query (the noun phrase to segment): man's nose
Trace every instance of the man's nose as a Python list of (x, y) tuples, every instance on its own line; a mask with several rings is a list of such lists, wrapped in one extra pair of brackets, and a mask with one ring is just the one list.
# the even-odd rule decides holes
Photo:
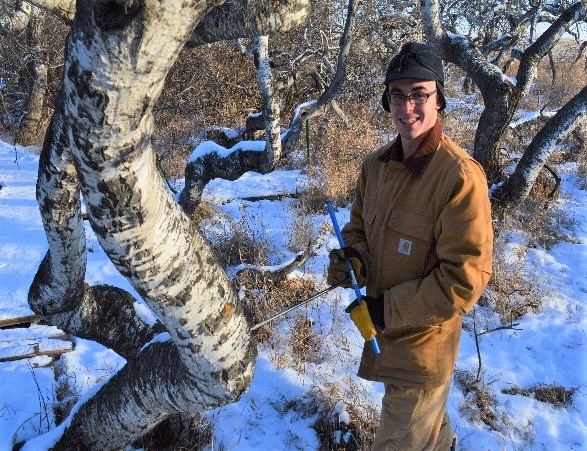
[(403, 111), (412, 111), (415, 107), (415, 103), (410, 99), (406, 98), (400, 105), (400, 109)]

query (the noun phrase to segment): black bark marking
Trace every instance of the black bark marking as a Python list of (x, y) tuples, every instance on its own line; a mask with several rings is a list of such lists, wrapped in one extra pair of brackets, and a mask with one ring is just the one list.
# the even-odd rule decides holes
[[(72, 62), (68, 71), (68, 77), (75, 84), (78, 96), (82, 99), (92, 100), (93, 107), (102, 113), (108, 104), (109, 99), (106, 93), (98, 91), (92, 87), (93, 72), (89, 70), (81, 69), (77, 61), (72, 61)], [(104, 115), (103, 114), (97, 123), (99, 125), (104, 125), (105, 121)], [(80, 112), (80, 116), (92, 119), (90, 114)]]
[(93, 3), (94, 20), (97, 26), (104, 31), (115, 31), (124, 29), (137, 18), (141, 17), (144, 9), (144, 2), (140, 0), (129, 0), (124, 3), (112, 0), (110, 1), (97, 1)]

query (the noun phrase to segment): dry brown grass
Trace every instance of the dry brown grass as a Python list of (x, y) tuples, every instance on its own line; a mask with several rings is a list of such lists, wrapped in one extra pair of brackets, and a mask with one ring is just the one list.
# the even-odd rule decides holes
[[(235, 281), (245, 300), (245, 310), (251, 324), (257, 324), (276, 313), (310, 297), (318, 291), (313, 281), (302, 278), (288, 278), (276, 282), (267, 274), (256, 271), (242, 271)], [(255, 333), (260, 342), (275, 338), (276, 324), (285, 318), (281, 318), (258, 329)], [(303, 332), (308, 336), (298, 342), (303, 346), (309, 336), (309, 332)], [(305, 351), (293, 349), (294, 354), (302, 355)], [(296, 339), (290, 344), (295, 345)]]
[(289, 337), (286, 344), (287, 348), (291, 350), (291, 357), (295, 367), (299, 368), (303, 371), (307, 363), (320, 363), (323, 359), (323, 351), (321, 345), (321, 338), (313, 328), (313, 321), (302, 311), (298, 310), (295, 315), (292, 325), (290, 329)]
[(567, 407), (572, 404), (572, 396), (577, 390), (577, 388), (566, 389), (566, 388), (558, 384), (536, 384), (526, 388), (522, 388), (514, 387), (510, 389), (502, 390), (502, 393), (513, 395), (520, 395), (533, 398), (540, 402), (548, 403), (557, 408)]
[(555, 109), (560, 107), (584, 87), (587, 83), (587, 73), (584, 66), (583, 58), (576, 62), (573, 62), (574, 56), (567, 52), (563, 52), (555, 55), (555, 65), (556, 69), (554, 76), (549, 63), (548, 58), (544, 58), (539, 65), (534, 95), (529, 97), (534, 97), (536, 101), (542, 100), (550, 109)]
[(555, 244), (562, 242), (579, 243), (578, 238), (574, 235), (574, 231), (578, 224), (562, 208), (558, 208), (551, 201), (557, 197), (552, 198), (550, 194), (551, 193), (550, 186), (546, 188), (539, 183), (533, 187), (529, 196), (518, 209), (509, 212), (513, 221), (529, 236), (529, 247), (541, 246), (548, 250)]
[(189, 138), (215, 125), (230, 127), (244, 125), (247, 115), (260, 107), (261, 97), (256, 81), (254, 62), (237, 51), (235, 43), (231, 41), (191, 49), (184, 48), (168, 74), (164, 89), (154, 108), (156, 124), (153, 140), (158, 152), (161, 168), (166, 177), (183, 177), (186, 159), (193, 147), (189, 142)]
[(238, 220), (229, 215), (218, 213), (212, 218), (214, 223), (207, 235), (211, 240), (216, 255), (221, 263), (225, 266), (235, 265), (243, 263), (262, 266), (267, 263), (269, 254), (272, 249), (272, 245), (267, 237), (262, 231), (264, 230), (262, 218), (256, 217), (248, 218), (244, 209), (241, 212), (241, 216)]
[(314, 223), (309, 206), (308, 196), (304, 194), (297, 199), (290, 207), (290, 216), (292, 219), (292, 223), (288, 230), (288, 249), (296, 253), (306, 250), (315, 239)]
[(466, 401), (460, 407), (460, 411), (465, 414), (473, 421), (481, 421), (495, 431), (500, 429), (499, 422), (505, 419), (496, 409), (498, 403), (482, 380), (478, 380), (472, 373), (466, 371), (456, 370), (454, 374), (455, 384), (459, 386), (465, 395)]
[(474, 149), (474, 141), (478, 118), (475, 114), (462, 110), (454, 110), (449, 113), (443, 114), (442, 119), (443, 131), (448, 136), (456, 143), (463, 148), (469, 150)]
[(530, 312), (537, 313), (542, 305), (542, 300), (545, 294), (538, 286), (539, 281), (530, 279), (526, 271), (524, 262), (527, 249), (523, 247), (518, 248), (518, 255), (510, 259), (500, 258), (511, 253), (504, 238), (507, 234), (504, 229), (495, 242), (493, 271), (490, 283), (490, 288), (480, 300), (479, 305), (487, 305), (500, 316), (502, 323), (510, 324), (519, 319)]
[(259, 107), (261, 98), (256, 82), (254, 62), (240, 53), (236, 47), (235, 42), (231, 41), (193, 48), (184, 48), (167, 76), (165, 87), (155, 109), (157, 126), (165, 128), (176, 121), (191, 121), (190, 132), (201, 131), (212, 125), (232, 127), (243, 124), (247, 114)]
[[(314, 387), (302, 397), (286, 405), (286, 410), (293, 410), (306, 417), (317, 417), (313, 426), (319, 437), (321, 450), (357, 451), (370, 449), (379, 420), (379, 415), (365, 390), (348, 378), (342, 383), (335, 383), (329, 384), (324, 387)], [(341, 420), (341, 414), (344, 409), (350, 421), (346, 422)]]
[(80, 393), (79, 394), (80, 389), (77, 385), (73, 375), (68, 373), (66, 365), (55, 365), (55, 376), (56, 382), (55, 391), (56, 403), (54, 407), (55, 419), (56, 424), (59, 424), (66, 419), (74, 405), (77, 403)]
[[(24, 31), (18, 34), (3, 34), (0, 40), (0, 80), (3, 86), (0, 92), (0, 128), (12, 136), (16, 133), (27, 106), (27, 94), (34, 78), (28, 65), (31, 53), (42, 53), (48, 70), (47, 79), (47, 91), (44, 108), (44, 117), (38, 128), (35, 144), (41, 144), (54, 107), (54, 100), (61, 84), (63, 67), (65, 37), (69, 30), (69, 26), (50, 14), (44, 14), (42, 27), (50, 32), (41, 33), (39, 40), (33, 48)], [(11, 14), (5, 10), (13, 7), (4, 2), (0, 7), (0, 14)]]
[[(562, 39), (554, 48), (552, 52), (555, 65), (554, 74), (548, 57), (542, 58), (538, 66), (537, 76), (533, 87), (522, 103), (521, 108), (529, 110), (553, 110), (559, 108), (587, 84), (587, 72), (584, 65), (584, 59), (576, 60), (578, 47), (576, 42)], [(519, 67), (519, 62), (515, 61), (508, 69), (508, 75), (515, 75)]]
[[(557, 206), (558, 191), (555, 191), (556, 181), (548, 171), (543, 170), (527, 198), (518, 208), (503, 211), (498, 224), (498, 232), (495, 239), (493, 273), (488, 292), (480, 301), (480, 305), (489, 305), (501, 318), (504, 323), (510, 323), (530, 312), (537, 313), (542, 308), (542, 301), (549, 293), (539, 287), (549, 285), (547, 280), (538, 280), (529, 272), (527, 264), (527, 254), (529, 249), (540, 247), (548, 250), (558, 243), (562, 242), (579, 243), (574, 231), (578, 225), (564, 209)], [(518, 244), (512, 244), (512, 235)]]

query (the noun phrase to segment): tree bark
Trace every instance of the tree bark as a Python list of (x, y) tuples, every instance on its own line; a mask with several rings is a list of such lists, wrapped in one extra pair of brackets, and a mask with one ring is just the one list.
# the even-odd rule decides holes
[(28, 56), (27, 68), (29, 73), (29, 89), (26, 108), (25, 109), (25, 116), (15, 136), (15, 142), (25, 146), (34, 144), (38, 144), (40, 138), (43, 134), (42, 126), (45, 110), (45, 101), (48, 90), (48, 70), (45, 53), (39, 46), (40, 36), (42, 29), (43, 16), (38, 8), (32, 8), (30, 18), (27, 27), (27, 44), (32, 50)]
[(265, 126), (265, 134), (266, 142), (264, 154), (261, 165), (261, 172), (266, 173), (271, 171), (281, 159), (282, 153), (279, 121), (280, 117), (279, 99), (276, 98), (274, 89), (269, 57), (269, 41), (268, 36), (256, 36), (253, 41), (253, 49), (256, 69), (257, 81), (262, 94), (263, 102), (262, 110)]
[[(271, 0), (259, 0), (252, 2), (245, 0), (228, 0), (223, 2), (218, 2), (219, 6), (213, 8), (205, 15), (194, 29), (188, 41), (186, 41), (186, 46), (191, 47), (222, 41), (243, 38), (252, 38), (258, 35), (262, 35), (288, 31), (294, 27), (304, 22), (310, 13), (310, 4), (308, 0), (282, 0), (278, 2)], [(50, 11), (65, 21), (73, 21), (77, 0), (30, 0), (25, 2)]]

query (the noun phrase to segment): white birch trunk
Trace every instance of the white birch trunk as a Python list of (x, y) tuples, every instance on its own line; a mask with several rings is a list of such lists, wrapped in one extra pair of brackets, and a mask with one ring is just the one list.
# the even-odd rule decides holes
[(279, 119), (280, 115), (279, 100), (275, 96), (272, 74), (270, 66), (269, 53), (269, 41), (268, 36), (256, 36), (253, 41), (253, 47), (256, 69), (257, 81), (263, 97), (263, 106), (262, 111), (265, 124), (265, 136), (266, 140), (265, 157), (261, 168), (263, 173), (273, 170), (281, 158), (281, 143)]
[[(129, 360), (125, 367), (80, 409), (58, 444), (56, 449), (117, 449), (138, 438), (169, 415), (179, 411), (195, 412), (235, 400), (246, 388), (251, 378), (255, 351), (234, 290), (207, 242), (173, 200), (155, 166), (154, 152), (150, 142), (153, 121), (152, 108), (160, 93), (166, 74), (194, 26), (217, 2), (167, 2), (147, 1), (115, 9), (113, 4), (85, 1), (80, 3), (68, 42), (62, 94), (45, 147), (40, 167), (39, 199), (50, 247), (31, 288), (30, 303), (34, 310), (64, 327), (83, 333), (83, 310), (91, 311), (101, 292), (85, 287), (85, 242), (79, 205), (79, 186), (83, 193), (90, 221), (105, 252), (160, 317), (173, 341), (153, 344), (145, 349), (119, 349)], [(142, 335), (143, 341), (153, 329)]]

